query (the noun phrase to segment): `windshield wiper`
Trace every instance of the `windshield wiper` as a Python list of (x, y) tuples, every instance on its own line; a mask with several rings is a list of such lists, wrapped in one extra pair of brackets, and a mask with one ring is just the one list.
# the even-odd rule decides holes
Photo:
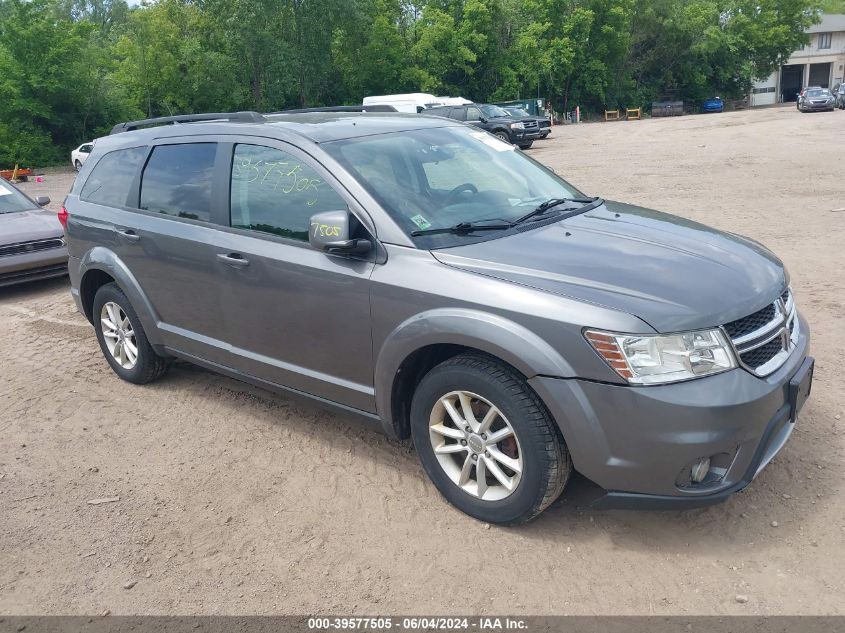
[(512, 228), (513, 223), (500, 221), (496, 224), (475, 222), (461, 222), (455, 225), (447, 227), (424, 229), (413, 231), (410, 235), (414, 237), (425, 235), (452, 233), (460, 234), (478, 231), (493, 230), (503, 230)]
[[(513, 225), (521, 224), (531, 219), (542, 215), (556, 207), (566, 203), (577, 203), (589, 205), (593, 208), (604, 202), (598, 197), (575, 197), (571, 198), (556, 198), (548, 200), (538, 206), (530, 212), (517, 219), (512, 222)], [(579, 208), (579, 212), (588, 210)]]

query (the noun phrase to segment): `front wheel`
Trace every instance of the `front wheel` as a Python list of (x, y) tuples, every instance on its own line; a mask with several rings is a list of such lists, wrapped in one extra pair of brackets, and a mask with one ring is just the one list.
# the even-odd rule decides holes
[(137, 384), (145, 384), (160, 377), (167, 368), (167, 361), (156, 353), (149, 343), (136, 313), (122, 290), (114, 283), (108, 283), (99, 288), (94, 298), (92, 314), (97, 338), (104, 356), (115, 373), (124, 380)]
[(77, 159), (74, 163), (74, 166), (77, 172), (81, 170), (82, 165), (80, 161), (78, 160)]
[(511, 140), (507, 132), (501, 131), (499, 131), (494, 133), (495, 136), (501, 140), (509, 144), (511, 144)]
[(501, 524), (519, 524), (535, 518), (562, 493), (571, 471), (571, 461), (565, 445), (543, 404), (521, 376), (511, 368), (489, 357), (478, 354), (464, 354), (448, 360), (431, 370), (419, 384), (413, 398), (411, 410), (412, 437), (424, 469), (441, 494), (461, 511), (482, 521)]
[(530, 142), (519, 145), (519, 148), (523, 150), (525, 150), (531, 148), (533, 144), (533, 141), (530, 141)]

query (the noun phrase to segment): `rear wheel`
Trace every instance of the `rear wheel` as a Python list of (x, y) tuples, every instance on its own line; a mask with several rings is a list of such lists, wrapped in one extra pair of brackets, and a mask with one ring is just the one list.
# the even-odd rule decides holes
[(115, 373), (124, 380), (137, 384), (143, 384), (153, 381), (162, 375), (167, 367), (167, 361), (154, 351), (148, 340), (138, 317), (124, 293), (115, 283), (108, 283), (99, 288), (94, 298), (92, 311), (97, 338), (104, 356)]
[(490, 523), (517, 524), (532, 520), (558, 497), (566, 485), (571, 469), (569, 454), (542, 402), (519, 374), (504, 364), (481, 354), (465, 354), (446, 361), (429, 372), (418, 385), (412, 401), (411, 422), (413, 440), (423, 466), (433, 483), (447, 500), (468, 515)]

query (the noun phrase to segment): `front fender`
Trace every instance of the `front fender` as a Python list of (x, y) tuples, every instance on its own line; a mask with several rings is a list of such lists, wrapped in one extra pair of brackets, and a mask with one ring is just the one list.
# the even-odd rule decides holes
[[(111, 276), (126, 295), (139, 318), (145, 334), (149, 342), (154, 346), (164, 345), (158, 329), (159, 318), (137, 280), (122, 260), (112, 251), (107, 248), (99, 246), (88, 251), (81, 260), (79, 268), (80, 290), (85, 287), (85, 275), (92, 270), (99, 270)], [(86, 314), (91, 321), (93, 315)]]
[(377, 356), (375, 371), (375, 389), (377, 410), (382, 420), (389, 421), (392, 417), (392, 395), (394, 379), (403, 362), (414, 352), (429, 346), (453, 344), (480, 350), (498, 358), (514, 367), (527, 378), (539, 375), (562, 377), (571, 377), (575, 375), (569, 363), (547, 342), (523, 326), (501, 316), (472, 309), (460, 308), (441, 308), (422, 312), (402, 322), (386, 337)]

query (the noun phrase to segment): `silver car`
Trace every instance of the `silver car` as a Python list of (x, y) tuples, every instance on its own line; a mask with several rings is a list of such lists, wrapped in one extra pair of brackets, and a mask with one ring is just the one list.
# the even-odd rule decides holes
[(272, 114), (218, 113), (124, 123), (98, 142), (65, 201), (71, 292), (79, 309), (91, 323), (107, 362), (121, 379), (140, 385), (161, 377), (174, 357), (265, 388), (304, 397), (378, 424), (391, 436), (412, 439), (424, 470), (447, 500), (479, 520), (517, 524), (537, 515), (560, 495), (573, 469), (607, 491), (601, 502), (607, 507), (683, 508), (717, 503), (747, 485), (785, 445), (810, 391), (813, 373), (809, 326), (798, 311), (783, 262), (759, 243), (673, 216), (584, 194), (509, 143), (473, 126), (442, 117), (333, 111)]
[(827, 88), (811, 88), (802, 92), (798, 99), (797, 105), (799, 112), (820, 111), (834, 111), (835, 97)]
[(41, 208), (51, 202), (48, 196), (38, 196), (34, 201), (5, 180), (0, 177), (0, 287), (33, 280), (66, 275), (68, 255), (62, 228), (56, 215)]

